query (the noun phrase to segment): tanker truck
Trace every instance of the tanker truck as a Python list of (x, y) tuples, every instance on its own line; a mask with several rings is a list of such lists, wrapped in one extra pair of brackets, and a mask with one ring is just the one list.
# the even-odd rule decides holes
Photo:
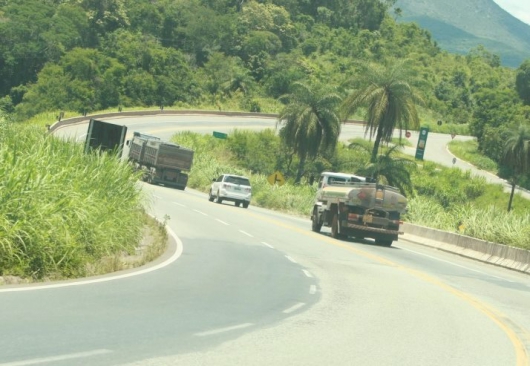
[(361, 239), (368, 238), (375, 239), (376, 244), (384, 246), (391, 246), (393, 241), (398, 239), (398, 235), (403, 233), (400, 229), (400, 215), (406, 212), (407, 200), (396, 188), (376, 183), (372, 179), (347, 173), (325, 172), (320, 177), (318, 189), (311, 216), (313, 232), (320, 232), (323, 226), (330, 227), (332, 238), (343, 239), (350, 237)]
[(187, 184), (188, 178), (187, 172), (191, 169), (193, 160), (194, 151), (173, 143), (163, 141), (157, 137), (134, 132), (133, 138), (128, 142), (129, 148), (128, 160), (132, 163), (137, 170), (143, 171), (142, 180), (152, 184), (161, 184), (179, 189), (184, 190)]

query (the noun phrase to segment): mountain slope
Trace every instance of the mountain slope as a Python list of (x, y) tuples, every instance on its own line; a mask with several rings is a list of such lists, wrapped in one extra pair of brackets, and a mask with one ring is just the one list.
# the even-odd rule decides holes
[(432, 33), (433, 37), (442, 48), (452, 52), (464, 54), (472, 48), (482, 44), (490, 51), (501, 56), (502, 63), (507, 66), (516, 67), (520, 65), (522, 61), (530, 57), (530, 26), (517, 19), (502, 9), (492, 0), (439, 0), (435, 1), (429, 0), (398, 0), (395, 6), (402, 9), (402, 16), (400, 21), (415, 22)]

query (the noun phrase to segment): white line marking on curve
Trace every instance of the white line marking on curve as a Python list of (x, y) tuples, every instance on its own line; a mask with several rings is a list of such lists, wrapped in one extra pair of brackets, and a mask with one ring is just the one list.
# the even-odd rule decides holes
[(111, 353), (113, 352), (111, 350), (103, 349), (98, 349), (98, 350), (60, 355), (56, 356), (41, 358), (37, 358), (5, 363), (1, 363), (0, 366), (23, 366), (40, 364), (45, 363), (55, 362), (73, 359), (83, 358)]
[(205, 216), (209, 216), (207, 214), (201, 211), (195, 209), (192, 211), (194, 211)]
[(309, 291), (310, 294), (312, 295), (316, 293), (317, 289), (315, 285), (311, 285)]
[(293, 263), (297, 263), (293, 258), (287, 255), (285, 257), (290, 261)]
[(153, 195), (154, 198), (161, 199), (161, 197), (156, 195)]
[(187, 206), (177, 202), (173, 202), (174, 204), (179, 206), (182, 207), (187, 207)]
[(261, 242), (262, 244), (272, 249), (273, 249), (275, 248), (271, 245), (265, 242)]
[(242, 230), (240, 230), (238, 231), (250, 237), (252, 237), (254, 236)]
[(172, 256), (163, 262), (157, 265), (140, 270), (120, 275), (102, 277), (100, 278), (71, 282), (53, 283), (55, 284), (37, 286), (17, 287), (2, 289), (0, 289), (0, 293), (9, 292), (21, 292), (28, 291), (49, 289), (67, 287), (85, 285), (98, 283), (133, 277), (155, 271), (165, 267), (176, 261), (183, 253), (183, 246), (182, 242), (170, 228), (166, 227), (168, 232), (175, 240), (177, 244), (177, 248), (175, 252)]
[(219, 219), (217, 219), (215, 220), (225, 225), (229, 226), (229, 224)]
[(397, 248), (407, 251), (436, 260), (442, 262), (458, 267), (474, 272), (482, 274), (486, 276), (492, 277), (498, 279), (499, 279), (512, 283), (514, 283), (514, 281), (508, 280), (504, 278), (489, 274), (479, 270), (469, 268), (465, 266), (461, 265), (445, 260), (432, 256), (412, 250), (406, 248), (395, 246)]
[(238, 325), (222, 328), (216, 329), (208, 331), (203, 332), (195, 333), (195, 336), (201, 337), (206, 336), (214, 335), (231, 331), (236, 330), (242, 329), (250, 327), (254, 325), (253, 323), (245, 323), (243, 324)]
[(314, 277), (313, 276), (310, 272), (304, 269), (302, 270), (305, 275), (310, 278)]
[(297, 310), (306, 305), (305, 303), (298, 303), (282, 312), (286, 314), (291, 313)]

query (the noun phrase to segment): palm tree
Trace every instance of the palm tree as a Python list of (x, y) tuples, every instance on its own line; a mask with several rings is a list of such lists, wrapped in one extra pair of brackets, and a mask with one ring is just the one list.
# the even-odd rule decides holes
[(530, 170), (530, 128), (528, 125), (520, 124), (517, 129), (512, 129), (509, 133), (504, 145), (503, 158), (503, 163), (507, 164), (512, 170), (511, 182), (512, 186), (508, 207), (508, 212), (511, 211), (512, 203), (516, 184), (519, 177)]
[(335, 148), (340, 134), (341, 122), (336, 110), (342, 98), (331, 89), (318, 84), (311, 85), (301, 82), (295, 82), (292, 86), (293, 93), (279, 98), (288, 102), (279, 115), (277, 126), (281, 126), (280, 135), (285, 145), (297, 154), (299, 158), (299, 164), (295, 181), (296, 184), (300, 182), (306, 160), (315, 158), (319, 152)]
[(419, 119), (416, 107), (416, 103), (422, 103), (421, 99), (412, 86), (416, 83), (415, 73), (408, 65), (408, 60), (401, 60), (387, 66), (383, 66), (368, 64), (360, 64), (361, 69), (356, 82), (360, 86), (343, 101), (342, 108), (345, 119), (361, 108), (365, 109), (366, 132), (371, 138), (375, 135), (374, 145), (371, 156), (371, 162), (376, 161), (381, 141), (390, 142), (396, 126), (399, 130), (419, 128)]
[[(377, 182), (389, 185), (398, 188), (403, 195), (412, 194), (413, 188), (411, 177), (411, 170), (416, 168), (416, 162), (407, 158), (396, 157), (395, 154), (400, 147), (399, 145), (395, 145), (387, 149), (384, 153), (377, 156), (376, 160), (367, 162), (363, 167), (356, 172), (364, 176), (374, 178)], [(356, 149), (369, 154), (370, 148), (355, 142), (347, 146), (351, 149)]]

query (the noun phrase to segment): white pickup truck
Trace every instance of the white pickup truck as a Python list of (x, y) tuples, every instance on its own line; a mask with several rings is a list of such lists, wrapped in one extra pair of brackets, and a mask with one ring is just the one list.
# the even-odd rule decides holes
[(345, 173), (323, 172), (319, 181), (319, 187), (311, 215), (313, 231), (320, 232), (323, 225), (331, 228), (331, 235), (335, 238), (344, 238), (351, 236), (359, 239), (370, 238), (375, 239), (376, 244), (390, 246), (394, 240), (398, 240), (398, 235), (403, 233), (400, 229), (400, 215), (406, 211), (407, 199), (396, 188), (375, 183), (369, 178)]

